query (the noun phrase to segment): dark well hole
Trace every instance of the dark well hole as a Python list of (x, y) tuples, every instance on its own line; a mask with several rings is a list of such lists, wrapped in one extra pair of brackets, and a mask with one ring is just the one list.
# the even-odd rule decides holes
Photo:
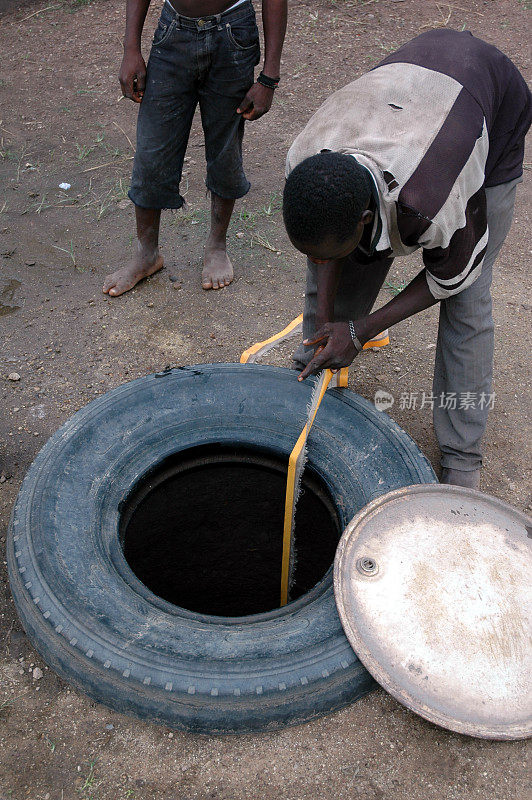
[[(265, 612), (279, 607), (283, 525), (287, 467), (287, 459), (250, 449), (211, 446), (187, 451), (166, 461), (140, 482), (124, 504), (121, 521), (121, 541), (126, 560), (137, 577), (156, 595), (185, 609), (205, 614), (235, 617)], [(324, 484), (307, 465), (296, 513), (296, 564), (289, 600), (295, 600), (319, 582), (332, 564), (340, 534), (336, 509)]]

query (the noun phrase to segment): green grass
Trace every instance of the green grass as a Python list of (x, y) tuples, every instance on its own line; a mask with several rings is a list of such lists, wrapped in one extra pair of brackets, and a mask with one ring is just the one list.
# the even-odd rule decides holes
[(92, 0), (70, 0), (69, 6), (71, 11), (73, 12), (80, 9), (81, 8), (90, 4), (94, 1)]
[(408, 282), (402, 280), (397, 283), (394, 283), (390, 281), (385, 281), (384, 288), (389, 290), (393, 296), (399, 295), (398, 294), (405, 289), (408, 284)]
[(76, 790), (79, 794), (83, 795), (83, 800), (89, 800), (93, 797), (92, 793), (98, 786), (95, 779), (94, 769), (96, 764), (96, 759), (89, 761), (87, 776), (85, 777), (83, 785)]

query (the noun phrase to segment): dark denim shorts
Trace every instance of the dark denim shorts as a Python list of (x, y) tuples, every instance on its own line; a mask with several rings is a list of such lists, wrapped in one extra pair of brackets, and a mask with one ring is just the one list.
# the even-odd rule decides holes
[(153, 41), (147, 68), (146, 88), (139, 112), (137, 127), (137, 145), (129, 197), (137, 206), (157, 209), (182, 207), (184, 201), (179, 191), (183, 162), (195, 108), (199, 101), (204, 136), (207, 167), (206, 185), (208, 189), (223, 198), (240, 198), (251, 188), (242, 167), (242, 143), (245, 121), (235, 111), (254, 81), (254, 68), (260, 60), (259, 36), (252, 2), (248, 0), (235, 9), (219, 15), (195, 19), (181, 16), (166, 2)]

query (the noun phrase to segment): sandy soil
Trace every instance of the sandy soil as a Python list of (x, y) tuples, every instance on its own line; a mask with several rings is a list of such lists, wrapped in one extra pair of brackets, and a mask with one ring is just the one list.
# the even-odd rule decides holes
[[(0, 147), (0, 323), (3, 341), (0, 368), (0, 542), (3, 548), (9, 513), (25, 471), (49, 435), (77, 409), (118, 384), (168, 365), (237, 360), (245, 345), (269, 336), (301, 311), (305, 265), (286, 240), (279, 211), (286, 149), (309, 116), (326, 96), (422, 30), (438, 25), (466, 28), (501, 47), (530, 78), (529, 0), (460, 0), (460, 4), (395, 0), (292, 2), (282, 79), (273, 110), (263, 120), (249, 125), (245, 141), (247, 170), (254, 188), (238, 208), (231, 228), (230, 245), (237, 278), (224, 292), (203, 292), (200, 287), (201, 251), (207, 220), (203, 183), (203, 136), (195, 120), (183, 182), (188, 204), (186, 211), (165, 217), (162, 237), (166, 268), (121, 299), (109, 299), (100, 293), (104, 275), (121, 264), (133, 247), (132, 213), (126, 197), (135, 133), (136, 108), (127, 101), (119, 102), (118, 72), (124, 14), (122, 2), (47, 2), (23, 7), (1, 0)], [(450, 734), (423, 722), (380, 690), (322, 721), (273, 734), (221, 739), (193, 737), (123, 717), (87, 700), (50, 672), (28, 643), (13, 609), (4, 562), (0, 569), (0, 798), (18, 800), (208, 800), (336, 798), (415, 800), (525, 800), (528, 796), (527, 743), (488, 743)], [(530, 511), (530, 283), (526, 281), (530, 251), (530, 156), (519, 192), (514, 226), (500, 257), (494, 284), (496, 331), (495, 405), (486, 438), (483, 489)], [(401, 392), (430, 392), (437, 318), (435, 309), (395, 328), (389, 348), (359, 357), (350, 385), (369, 399), (381, 387), (397, 398), (389, 413), (411, 434), (436, 467), (437, 455), (429, 408), (400, 409)], [(419, 268), (419, 257), (396, 263), (382, 300)], [(146, 23), (146, 50), (158, 15), (154, 6)], [(286, 347), (270, 363), (288, 363)], [(62, 181), (72, 184), (67, 192), (57, 188)], [(7, 379), (15, 371), (21, 380)]]

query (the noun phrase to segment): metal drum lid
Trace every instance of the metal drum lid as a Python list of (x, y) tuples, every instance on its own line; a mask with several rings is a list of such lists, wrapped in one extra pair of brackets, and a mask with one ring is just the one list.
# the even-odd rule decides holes
[(386, 494), (363, 508), (348, 525), (339, 543), (334, 566), (334, 590), (340, 618), (349, 641), (360, 660), (379, 683), (400, 702), (424, 718), (453, 731), (490, 739), (518, 739), (532, 735), (532, 592), (532, 520), (505, 503), (475, 490), (436, 484), (409, 486)]

